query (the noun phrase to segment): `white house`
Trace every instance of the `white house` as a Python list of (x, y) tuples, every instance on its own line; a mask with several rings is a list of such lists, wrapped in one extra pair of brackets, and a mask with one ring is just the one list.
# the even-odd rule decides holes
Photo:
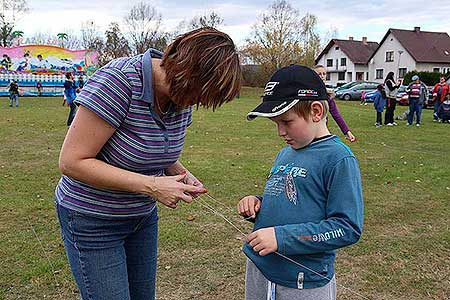
[(362, 41), (357, 41), (350, 37), (349, 40), (336, 39), (332, 39), (315, 60), (316, 64), (322, 65), (326, 68), (327, 72), (326, 84), (334, 86), (338, 83), (343, 83), (358, 80), (368, 80), (368, 62), (373, 53), (378, 46), (378, 43), (374, 42), (368, 42), (366, 37), (362, 37)]
[(445, 73), (450, 71), (450, 37), (447, 33), (441, 32), (433, 32), (421, 31), (419, 27), (415, 27), (413, 30), (389, 29), (380, 43), (369, 59), (369, 76), (368, 80), (373, 81), (382, 82), (389, 72), (394, 72), (396, 78), (403, 78), (406, 73), (413, 70)]

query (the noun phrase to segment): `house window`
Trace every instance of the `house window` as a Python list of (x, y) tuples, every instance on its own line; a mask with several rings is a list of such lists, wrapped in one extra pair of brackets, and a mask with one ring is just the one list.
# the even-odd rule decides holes
[(399, 68), (398, 70), (399, 78), (404, 78), (404, 77), (407, 72), (407, 68)]
[(374, 78), (379, 79), (383, 79), (383, 69), (376, 69), (376, 77)]
[(341, 66), (346, 66), (346, 58), (341, 58)]
[(326, 76), (326, 81), (330, 81), (331, 79), (331, 73), (328, 73), (327, 71)]
[(338, 72), (338, 79), (339, 81), (344, 80), (345, 80), (345, 72)]
[(335, 50), (337, 50), (341, 49), (337, 46), (336, 48), (335, 46)]
[(366, 72), (366, 81), (370, 80), (369, 79), (369, 72)]
[(332, 67), (333, 65), (333, 59), (327, 59), (327, 67)]
[(439, 73), (440, 72), (440, 68), (439, 67), (435, 67), (434, 69), (433, 67), (433, 72)]
[(384, 61), (389, 62), (393, 62), (394, 60), (394, 51), (387, 51), (386, 54), (386, 60)]

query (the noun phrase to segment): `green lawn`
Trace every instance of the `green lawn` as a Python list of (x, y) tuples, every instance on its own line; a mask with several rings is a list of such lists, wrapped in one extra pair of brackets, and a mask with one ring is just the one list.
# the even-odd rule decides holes
[[(363, 237), (359, 243), (339, 252), (336, 265), (338, 283), (371, 299), (450, 299), (450, 166), (448, 160), (450, 141), (450, 125), (431, 122), (431, 110), (424, 110), (422, 127), (406, 127), (404, 122), (393, 128), (374, 128), (375, 112), (372, 106), (360, 106), (358, 102), (337, 102), (358, 141), (350, 146), (359, 160), (362, 174), (365, 202), (365, 225)], [(239, 233), (222, 219), (212, 214), (201, 205), (204, 200), (226, 216), (242, 230), (249, 231), (252, 227), (235, 215), (235, 205), (242, 196), (262, 192), (266, 176), (274, 157), (283, 144), (276, 135), (274, 124), (262, 118), (249, 123), (245, 119), (246, 113), (256, 105), (261, 90), (244, 89), (241, 98), (218, 109), (215, 113), (201, 109), (194, 113), (194, 123), (189, 129), (182, 160), (202, 181), (219, 203), (205, 198), (191, 205), (184, 204), (174, 211), (160, 206), (160, 225), (158, 281), (158, 299), (243, 299), (245, 257), (240, 250), (243, 241)], [(61, 98), (21, 98), (21, 108), (9, 108), (6, 97), (0, 100), (0, 299), (79, 299), (65, 256), (54, 211), (53, 192), (60, 175), (57, 165), (59, 151), (67, 129), (65, 123), (69, 108), (61, 107)], [(338, 286), (338, 299), (362, 299), (343, 288)], [(331, 131), (340, 135), (332, 119), (330, 125)], [(398, 106), (397, 114), (406, 109)]]

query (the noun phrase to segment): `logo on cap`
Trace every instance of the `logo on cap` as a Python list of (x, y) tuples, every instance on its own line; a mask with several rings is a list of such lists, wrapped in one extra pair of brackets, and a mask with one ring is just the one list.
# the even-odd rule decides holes
[(288, 103), (285, 101), (279, 105), (274, 107), (272, 110), (272, 112), (274, 112), (278, 110), (282, 107), (286, 105)]
[(265, 87), (264, 94), (264, 96), (271, 95), (273, 94), (273, 91), (275, 87), (280, 83), (278, 82), (268, 82)]
[(298, 92), (298, 96), (307, 97), (318, 97), (318, 92), (316, 90), (308, 89), (299, 89)]

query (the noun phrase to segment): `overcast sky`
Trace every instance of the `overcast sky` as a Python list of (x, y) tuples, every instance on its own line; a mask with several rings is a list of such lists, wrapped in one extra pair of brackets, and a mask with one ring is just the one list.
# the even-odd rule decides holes
[[(415, 26), (420, 26), (422, 30), (429, 31), (450, 32), (450, 1), (446, 0), (409, 0), (391, 1), (379, 0), (372, 1), (358, 0), (320, 1), (313, 0), (289, 1), (299, 11), (301, 16), (307, 13), (315, 14), (318, 18), (318, 29), (322, 36), (333, 27), (338, 30), (339, 38), (347, 38), (351, 36), (358, 40), (363, 36), (367, 36), (369, 41), (379, 42), (389, 28), (411, 29)], [(28, 0), (30, 10), (18, 23), (16, 29), (24, 31), (25, 38), (38, 32), (56, 34), (62, 32), (79, 34), (80, 25), (83, 21), (94, 20), (103, 33), (110, 22), (115, 21), (121, 23), (131, 7), (141, 0)], [(178, 23), (184, 19), (188, 20), (194, 16), (213, 10), (217, 12), (224, 20), (224, 26), (220, 28), (230, 35), (240, 46), (250, 34), (252, 25), (256, 22), (258, 17), (273, 2), (265, 0), (251, 1), (182, 0), (184, 1), (154, 0), (146, 2), (155, 7), (162, 15), (164, 30), (173, 30)]]

